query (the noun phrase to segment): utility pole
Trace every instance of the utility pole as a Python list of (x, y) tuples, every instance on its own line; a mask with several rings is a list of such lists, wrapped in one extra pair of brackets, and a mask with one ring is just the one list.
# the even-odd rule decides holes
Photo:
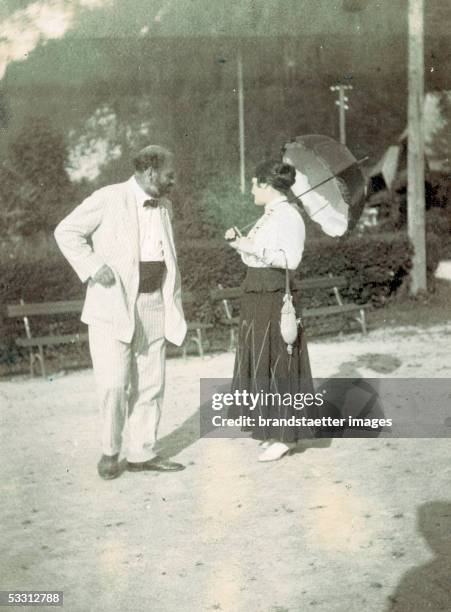
[(407, 206), (408, 226), (408, 235), (414, 249), (411, 273), (410, 293), (414, 295), (427, 289), (426, 268), (425, 208), (424, 167), (424, 123), (423, 119), (424, 109), (424, 0), (409, 0), (408, 7), (408, 35), (409, 39), (408, 68), (408, 196)]
[(349, 98), (345, 94), (345, 90), (352, 90), (354, 86), (348, 85), (337, 85), (329, 87), (331, 91), (338, 91), (338, 100), (335, 101), (335, 103), (339, 108), (339, 121), (340, 143), (346, 144), (346, 133), (345, 112), (350, 108), (347, 104)]
[(240, 161), (240, 183), (241, 193), (245, 194), (245, 147), (244, 124), (244, 99), (243, 76), (243, 67), (241, 53), (239, 50), (237, 64), (238, 88), (238, 101), (239, 123), (239, 139)]

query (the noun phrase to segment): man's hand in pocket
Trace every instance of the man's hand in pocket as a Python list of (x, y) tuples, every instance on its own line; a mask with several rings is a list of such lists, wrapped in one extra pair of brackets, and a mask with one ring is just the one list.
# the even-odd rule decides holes
[(109, 287), (115, 284), (115, 279), (114, 274), (112, 270), (108, 265), (104, 264), (96, 273), (92, 278), (93, 282), (98, 283), (105, 287)]

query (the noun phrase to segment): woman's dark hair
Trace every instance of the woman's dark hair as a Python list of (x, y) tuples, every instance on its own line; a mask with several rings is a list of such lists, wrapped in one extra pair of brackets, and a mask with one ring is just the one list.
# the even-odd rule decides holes
[(260, 163), (256, 168), (254, 176), (259, 184), (266, 183), (286, 195), (295, 182), (296, 169), (290, 164), (275, 160), (270, 160)]

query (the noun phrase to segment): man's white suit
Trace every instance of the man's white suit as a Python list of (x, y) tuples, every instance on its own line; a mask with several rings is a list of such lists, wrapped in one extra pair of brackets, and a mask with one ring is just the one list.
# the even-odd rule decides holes
[[(159, 202), (162, 230), (161, 238), (166, 268), (161, 292), (153, 294), (138, 294), (140, 253), (137, 206), (132, 181), (108, 186), (95, 192), (71, 212), (56, 228), (55, 237), (59, 247), (82, 281), (88, 284), (81, 320), (89, 325), (91, 354), (100, 395), (103, 424), (102, 446), (104, 454), (111, 455), (117, 453), (120, 447), (122, 429), (126, 419), (127, 394), (133, 405), (129, 410), (128, 437), (136, 434), (137, 438), (129, 440), (128, 460), (139, 462), (152, 458), (164, 387), (164, 338), (177, 345), (181, 345), (187, 331), (183, 312), (180, 279), (171, 223), (172, 211), (171, 201), (163, 198)], [(115, 284), (108, 288), (94, 281), (92, 277), (106, 263), (115, 275)]]
[[(78, 275), (82, 282), (89, 281), (81, 320), (88, 325), (107, 322), (112, 324), (114, 337), (123, 342), (130, 342), (133, 336), (135, 309), (139, 283), (139, 232), (135, 198), (131, 182), (107, 186), (96, 191), (71, 212), (56, 228), (55, 237), (61, 250)], [(163, 230), (163, 248), (167, 270), (162, 289), (165, 317), (165, 337), (174, 344), (182, 345), (186, 332), (186, 324), (183, 313), (180, 276), (178, 268), (171, 222), (172, 210), (171, 202), (163, 198), (160, 202)], [(105, 288), (99, 283), (92, 282), (91, 277), (105, 263), (115, 272), (116, 282), (112, 287)]]

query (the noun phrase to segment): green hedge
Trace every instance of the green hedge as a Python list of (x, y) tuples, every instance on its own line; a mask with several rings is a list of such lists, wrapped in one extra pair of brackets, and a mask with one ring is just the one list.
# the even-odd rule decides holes
[[(300, 279), (331, 274), (345, 276), (349, 282), (349, 289), (344, 293), (351, 299), (360, 303), (372, 302), (376, 305), (385, 302), (403, 282), (410, 268), (412, 251), (407, 236), (401, 233), (384, 235), (377, 233), (361, 237), (357, 236), (340, 239), (323, 238), (306, 244), (302, 262), (298, 272)], [(187, 289), (195, 292), (205, 299), (209, 289), (220, 283), (225, 287), (234, 286), (240, 283), (245, 273), (245, 268), (237, 254), (227, 245), (197, 247), (193, 246), (179, 248), (179, 258), (184, 285)], [(440, 240), (433, 234), (427, 234), (428, 254), (427, 266), (430, 274), (436, 269), (440, 254)], [(315, 295), (305, 295), (308, 304), (313, 304), (317, 302)]]
[[(338, 240), (325, 238), (307, 243), (299, 274), (301, 278), (328, 274), (343, 275), (349, 280), (349, 289), (342, 292), (345, 297), (359, 303), (371, 302), (376, 305), (384, 304), (403, 282), (411, 265), (411, 251), (407, 237), (402, 234), (385, 235), (369, 234), (362, 237), (352, 237)], [(2, 314), (2, 345), (11, 347), (15, 336), (24, 334), (21, 322), (8, 320), (4, 317), (6, 304), (18, 303), (21, 298), (28, 302), (53, 301), (83, 298), (84, 288), (68, 264), (62, 258), (49, 261), (26, 261), (13, 260), (0, 263), (0, 302)], [(225, 287), (238, 285), (244, 277), (245, 268), (236, 252), (226, 244), (204, 245), (194, 244), (180, 244), (178, 251), (184, 289), (194, 292), (196, 299), (194, 306), (187, 314), (189, 318), (201, 318), (205, 320), (214, 320), (218, 305), (211, 305), (208, 293), (220, 283)], [(428, 269), (431, 274), (436, 268), (440, 253), (440, 240), (433, 234), (428, 234)], [(78, 325), (76, 316), (53, 321), (52, 328), (56, 331), (72, 330)], [(304, 296), (304, 306), (310, 306), (325, 302), (330, 294), (316, 292)], [(42, 324), (37, 320), (32, 322), (35, 333), (39, 333)]]

